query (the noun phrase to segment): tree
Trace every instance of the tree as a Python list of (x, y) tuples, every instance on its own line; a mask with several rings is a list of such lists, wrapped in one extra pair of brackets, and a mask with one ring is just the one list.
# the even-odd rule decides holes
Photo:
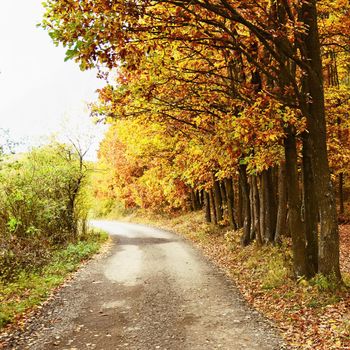
[(83, 198), (84, 172), (80, 167), (79, 158), (73, 149), (67, 145), (56, 143), (51, 144), (34, 149), (25, 154), (11, 156), (4, 162), (0, 171), (0, 206), (1, 210), (0, 223), (1, 232), (0, 239), (0, 257), (2, 268), (0, 278), (10, 277), (14, 275), (18, 269), (24, 269), (36, 266), (40, 266), (49, 259), (51, 250), (77, 240), (85, 233), (86, 207)]
[[(68, 6), (63, 0), (46, 2), (47, 11), (43, 23), (54, 40), (68, 46), (67, 58), (76, 58), (84, 69), (101, 63), (120, 70), (119, 81), (125, 87), (116, 92), (109, 88), (102, 93), (113, 96), (105, 101), (112, 116), (135, 116), (141, 112), (162, 118), (173, 126), (183, 124), (199, 129), (214, 142), (228, 147), (214, 148), (224, 150), (229, 154), (235, 153), (235, 163), (240, 165), (246, 215), (251, 211), (248, 183), (246, 179), (246, 165), (254, 168), (252, 159), (260, 159), (255, 154), (266, 155), (266, 147), (257, 148), (244, 131), (244, 116), (251, 108), (266, 111), (269, 105), (281, 104), (281, 108), (270, 114), (272, 125), (267, 136), (279, 129), (275, 141), (285, 138), (284, 146), (289, 194), (288, 206), (292, 214), (290, 222), (293, 239), (295, 269), (298, 275), (312, 276), (316, 271), (312, 263), (306, 261), (311, 254), (310, 262), (315, 260), (314, 244), (317, 228), (315, 211), (320, 215), (320, 230), (318, 271), (340, 280), (339, 261), (339, 242), (335, 202), (327, 156), (326, 123), (321, 56), (316, 1), (264, 1), (263, 3), (221, 0), (216, 2), (202, 0), (186, 1), (113, 2), (113, 4), (104, 1), (86, 2), (71, 1)], [(303, 225), (301, 217), (302, 200), (298, 195), (297, 166), (298, 152), (296, 139), (302, 133), (304, 178), (303, 185), (305, 216), (307, 225)], [(156, 73), (156, 62), (163, 78), (157, 79), (156, 74), (145, 74), (147, 66), (151, 66)], [(244, 236), (248, 239), (252, 225), (247, 221)], [(244, 132), (239, 139), (231, 136), (237, 129)], [(254, 101), (257, 96), (261, 96), (262, 105), (256, 108)], [(254, 140), (264, 136), (264, 129), (260, 127), (258, 135)], [(213, 167), (218, 177), (224, 170)], [(167, 47), (176, 52), (176, 56), (169, 55)], [(303, 125), (305, 120), (307, 132), (295, 125)], [(210, 134), (218, 131), (224, 131), (217, 137)], [(236, 127), (230, 131), (222, 125)], [(198, 62), (204, 63), (204, 68), (198, 68)], [(137, 85), (144, 93), (137, 92)], [(211, 83), (217, 77), (218, 83)], [(293, 200), (291, 194), (297, 194)]]

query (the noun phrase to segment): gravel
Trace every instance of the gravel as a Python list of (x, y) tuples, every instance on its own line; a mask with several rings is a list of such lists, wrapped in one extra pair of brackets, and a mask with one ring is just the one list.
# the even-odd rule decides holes
[(108, 350), (113, 349), (146, 350), (156, 349), (167, 350), (200, 350), (207, 349), (248, 350), (287, 349), (273, 325), (256, 311), (249, 307), (231, 281), (217, 268), (210, 263), (201, 253), (175, 234), (141, 225), (129, 224), (112, 221), (99, 221), (92, 224), (112, 233), (112, 243), (107, 251), (97, 256), (78, 271), (70, 281), (51, 297), (49, 301), (31, 315), (21, 329), (13, 329), (0, 335), (0, 349), (23, 349), (38, 350), (59, 349), (76, 350), (91, 349)]

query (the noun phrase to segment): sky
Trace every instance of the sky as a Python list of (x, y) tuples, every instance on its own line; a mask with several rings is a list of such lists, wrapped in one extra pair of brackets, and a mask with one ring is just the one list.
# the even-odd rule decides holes
[(41, 4), (43, 0), (19, 0), (15, 1), (2, 1), (0, 15), (0, 128), (9, 130), (12, 140), (21, 141), (28, 145), (38, 144), (39, 140), (61, 130), (62, 123), (65, 124), (65, 129), (81, 133), (94, 131), (95, 141), (89, 153), (89, 158), (94, 160), (98, 142), (102, 139), (104, 127), (93, 127), (86, 103), (94, 101), (97, 97), (96, 90), (103, 86), (103, 82), (97, 79), (94, 71), (80, 71), (78, 64), (72, 61), (64, 62), (65, 48), (55, 46), (47, 33), (43, 29), (36, 26), (40, 21), (43, 11)]

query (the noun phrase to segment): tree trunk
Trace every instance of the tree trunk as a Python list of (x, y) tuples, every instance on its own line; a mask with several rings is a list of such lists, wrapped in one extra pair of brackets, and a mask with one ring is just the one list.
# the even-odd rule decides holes
[(196, 211), (197, 209), (196, 197), (194, 189), (191, 188), (190, 192), (191, 202), (191, 211)]
[(343, 188), (344, 182), (344, 173), (340, 173), (338, 179), (339, 177), (339, 188), (338, 186), (339, 194), (339, 214), (342, 215), (344, 214), (344, 192)]
[(215, 204), (213, 191), (214, 190), (210, 189), (209, 193), (211, 208), (211, 210), (213, 218), (211, 221), (214, 222), (214, 223), (216, 226), (218, 222), (217, 220)]
[(287, 232), (287, 198), (286, 177), (285, 164), (286, 163), (282, 162), (279, 167), (278, 182), (278, 203), (277, 218), (276, 229), (275, 242), (280, 245), (282, 236), (285, 236)]
[(324, 275), (341, 281), (340, 267), (339, 262), (339, 232), (338, 228), (335, 195), (331, 180), (329, 165), (327, 155), (326, 132), (326, 125), (323, 84), (321, 56), (317, 20), (316, 0), (311, 0), (303, 3), (302, 8), (302, 20), (309, 29), (305, 38), (305, 62), (308, 62), (309, 68), (306, 78), (308, 87), (306, 92), (311, 99), (312, 103), (306, 103), (303, 107), (304, 114), (307, 118), (307, 125), (309, 133), (312, 150), (313, 166), (316, 191), (320, 217), (319, 265), (319, 272)]
[(256, 237), (255, 222), (256, 221), (254, 208), (255, 204), (254, 202), (253, 185), (253, 177), (255, 176), (250, 176), (249, 178), (249, 182), (248, 182), (250, 186), (249, 190), (250, 206), (251, 223), (250, 234), (250, 241), (254, 241)]
[(214, 197), (217, 222), (220, 223), (223, 219), (222, 199), (219, 181), (215, 180), (214, 181)]
[(224, 183), (226, 191), (225, 190), (227, 197), (227, 206), (229, 223), (231, 228), (235, 230), (237, 229), (237, 227), (234, 216), (234, 196), (233, 183), (232, 178), (226, 178), (224, 181)]
[(262, 176), (260, 173), (259, 178), (259, 185), (258, 189), (259, 203), (259, 222), (260, 230), (259, 228), (261, 240), (262, 245), (264, 243), (265, 229), (265, 205), (264, 192)]
[(260, 229), (260, 206), (259, 193), (257, 183), (257, 178), (256, 176), (252, 176), (251, 187), (252, 185), (253, 195), (253, 200), (254, 226), (255, 231), (256, 235), (256, 239), (258, 246), (261, 246), (263, 243), (261, 234)]
[(195, 193), (196, 206), (196, 210), (200, 210), (202, 208), (201, 204), (200, 191), (196, 190)]
[(222, 206), (223, 219), (226, 221), (228, 218), (227, 198), (227, 195), (225, 187), (224, 181), (219, 181), (220, 190), (222, 201), (222, 203), (221, 208)]
[(240, 177), (242, 189), (243, 208), (244, 218), (243, 230), (243, 234), (241, 238), (241, 243), (244, 247), (245, 246), (249, 245), (251, 242), (251, 236), (250, 232), (251, 228), (251, 222), (250, 203), (249, 192), (250, 194), (249, 184), (247, 178), (246, 170), (246, 166), (244, 165), (240, 165), (239, 170)]
[(243, 200), (242, 189), (241, 180), (239, 176), (237, 190), (238, 193), (237, 198), (237, 224), (238, 228), (242, 228), (243, 226), (243, 219), (244, 221), (243, 214)]
[(288, 196), (289, 216), (289, 220), (290, 230), (292, 237), (293, 264), (295, 273), (297, 277), (308, 276), (306, 256), (305, 227), (301, 218), (301, 201), (299, 193), (298, 173), (297, 162), (297, 153), (295, 136), (289, 131), (285, 140), (285, 148), (286, 176)]
[(312, 277), (318, 272), (318, 210), (316, 198), (314, 179), (312, 164), (312, 154), (309, 142), (309, 134), (306, 132), (303, 136), (303, 191), (304, 195), (303, 197), (304, 217), (306, 237), (306, 254), (309, 274), (308, 277)]
[(207, 223), (209, 223), (211, 222), (211, 218), (210, 201), (210, 196), (208, 192), (206, 191), (204, 192), (205, 206), (204, 204), (205, 210), (205, 219)]
[(273, 186), (273, 177), (272, 179), (273, 171), (271, 167), (270, 169), (263, 171), (262, 176), (264, 196), (265, 208), (265, 230), (264, 235), (265, 241), (270, 243), (274, 242), (276, 223), (277, 214), (276, 207), (276, 203), (275, 192)]

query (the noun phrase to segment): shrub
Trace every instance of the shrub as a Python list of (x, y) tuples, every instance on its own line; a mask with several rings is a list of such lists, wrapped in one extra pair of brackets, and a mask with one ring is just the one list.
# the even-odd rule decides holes
[(53, 250), (58, 246), (65, 246), (71, 242), (76, 242), (85, 229), (85, 223), (87, 210), (84, 205), (84, 197), (83, 188), (86, 175), (86, 171), (81, 157), (70, 146), (54, 143), (47, 146), (35, 149), (27, 154), (10, 158), (3, 163), (0, 172), (0, 278), (10, 278), (23, 269), (29, 270), (40, 267), (47, 262)]

